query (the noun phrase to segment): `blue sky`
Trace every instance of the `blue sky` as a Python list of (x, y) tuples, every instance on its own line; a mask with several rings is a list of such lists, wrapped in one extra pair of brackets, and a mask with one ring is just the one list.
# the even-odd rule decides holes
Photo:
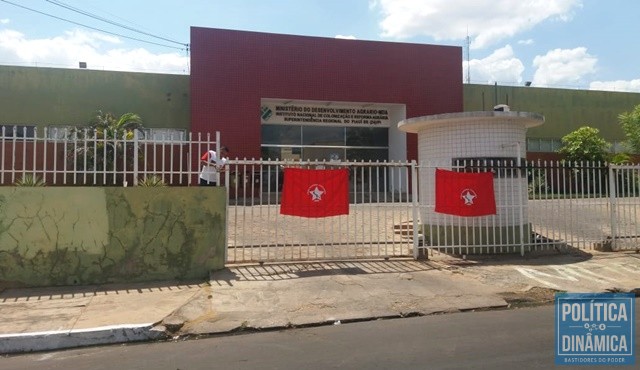
[[(0, 65), (77, 68), (80, 61), (85, 61), (90, 69), (182, 74), (189, 73), (188, 56), (184, 45), (189, 43), (190, 26), (326, 37), (342, 37), (355, 39), (462, 46), (464, 80), (480, 84), (521, 85), (530, 80), (533, 86), (640, 92), (640, 50), (635, 39), (640, 32), (640, 1), (629, 0), (291, 0), (0, 0)], [(85, 16), (68, 8), (88, 13), (161, 38), (155, 38)], [(41, 14), (36, 11), (120, 35), (103, 33)], [(467, 34), (470, 40), (469, 63), (466, 59)], [(128, 39), (123, 36), (146, 40), (163, 46)]]

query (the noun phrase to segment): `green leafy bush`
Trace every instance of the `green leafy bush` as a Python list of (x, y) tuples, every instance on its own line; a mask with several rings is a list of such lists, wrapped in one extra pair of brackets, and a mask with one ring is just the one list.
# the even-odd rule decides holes
[(45, 182), (39, 177), (35, 175), (31, 174), (22, 174), (24, 175), (13, 184), (16, 186), (46, 186)]
[(151, 175), (143, 178), (138, 181), (138, 186), (147, 187), (162, 187), (167, 186), (167, 185), (162, 177), (157, 175)]
[(564, 154), (567, 160), (571, 162), (581, 162), (585, 161), (600, 162), (605, 162), (608, 157), (608, 151), (611, 144), (599, 136), (599, 130), (588, 126), (584, 126), (566, 135), (562, 139), (563, 146), (558, 152)]

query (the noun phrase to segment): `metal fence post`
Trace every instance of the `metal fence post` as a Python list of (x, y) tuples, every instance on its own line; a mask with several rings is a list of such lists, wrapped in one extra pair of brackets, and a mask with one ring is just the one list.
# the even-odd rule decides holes
[[(229, 221), (230, 213), (229, 215), (230, 181), (230, 163), (226, 163), (226, 170), (224, 171), (225, 177), (225, 190), (226, 194), (225, 198), (226, 202), (225, 211), (226, 212), (225, 219), (225, 239), (224, 258), (225, 264), (228, 259), (229, 237)], [(216, 131), (217, 143), (219, 143), (219, 132)]]
[[(523, 167), (521, 152), (521, 146), (520, 142), (516, 142), (517, 156), (517, 179), (518, 183), (519, 203), (519, 210), (520, 248), (520, 252), (521, 256), (524, 256), (525, 252), (524, 248), (525, 244), (524, 225), (523, 223), (524, 219), (524, 209), (525, 205), (528, 201), (528, 197), (523, 197), (524, 190), (522, 187), (523, 183), (522, 175), (522, 171), (526, 171)], [(526, 173), (525, 172), (524, 181), (527, 181)]]
[(133, 185), (136, 186), (138, 185), (138, 174), (139, 170), (138, 166), (139, 156), (139, 131), (138, 129), (134, 129), (134, 133), (133, 150), (134, 150), (133, 157)]
[(614, 165), (609, 165), (609, 203), (610, 211), (611, 233), (611, 247), (613, 250), (616, 246), (617, 226), (617, 206), (616, 187), (615, 170)]
[[(413, 229), (413, 255), (414, 259), (418, 259), (419, 255), (419, 240), (420, 232), (419, 234), (418, 211), (418, 169), (415, 160), (411, 160), (412, 191), (411, 189), (412, 197), (412, 207)], [(428, 255), (425, 250), (425, 255), (428, 259)]]

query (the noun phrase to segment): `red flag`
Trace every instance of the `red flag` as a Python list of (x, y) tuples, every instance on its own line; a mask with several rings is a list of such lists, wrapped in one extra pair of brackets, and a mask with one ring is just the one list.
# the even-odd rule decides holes
[(283, 190), (280, 210), (280, 214), (313, 218), (349, 214), (348, 186), (348, 169), (326, 170), (314, 170), (294, 168), (284, 168)]
[(493, 182), (493, 175), (491, 172), (467, 173), (436, 169), (436, 180), (435, 187), (436, 197), (435, 212), (461, 216), (479, 216), (492, 215), (496, 214), (496, 207)]

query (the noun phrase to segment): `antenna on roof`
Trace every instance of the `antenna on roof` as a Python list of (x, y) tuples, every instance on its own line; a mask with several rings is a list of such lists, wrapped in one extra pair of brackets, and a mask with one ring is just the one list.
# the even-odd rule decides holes
[(466, 45), (466, 50), (467, 78), (467, 84), (470, 84), (470, 39), (468, 30), (468, 26), (467, 28)]

